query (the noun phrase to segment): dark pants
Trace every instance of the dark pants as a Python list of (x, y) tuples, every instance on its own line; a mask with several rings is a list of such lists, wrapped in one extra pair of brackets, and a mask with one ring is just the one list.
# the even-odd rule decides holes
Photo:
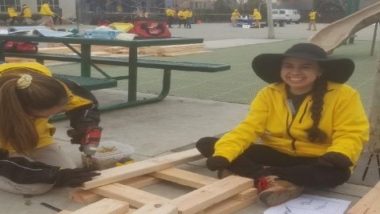
[[(329, 167), (318, 164), (318, 158), (304, 157), (296, 157), (285, 154), (275, 150), (267, 146), (258, 144), (252, 144), (247, 150), (232, 162), (228, 169), (235, 174), (256, 179), (262, 176), (274, 175), (300, 186), (315, 187), (333, 187), (341, 184), (345, 182), (349, 179), (351, 172), (349, 168), (337, 168)], [(213, 137), (206, 137), (201, 139), (197, 142), (196, 146), (200, 153), (206, 157), (212, 156), (214, 152), (214, 145), (218, 139)]]

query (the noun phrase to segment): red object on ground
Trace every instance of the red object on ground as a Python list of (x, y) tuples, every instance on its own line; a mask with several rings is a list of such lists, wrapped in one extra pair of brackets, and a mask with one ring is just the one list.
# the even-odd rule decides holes
[(133, 23), (134, 27), (129, 33), (133, 33), (137, 35), (137, 37), (144, 38), (170, 38), (171, 34), (167, 26), (167, 23), (163, 21), (159, 21), (147, 19), (148, 20), (137, 20)]

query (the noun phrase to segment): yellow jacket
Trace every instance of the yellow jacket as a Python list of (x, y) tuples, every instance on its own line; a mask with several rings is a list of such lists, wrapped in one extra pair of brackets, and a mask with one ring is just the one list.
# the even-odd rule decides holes
[(18, 15), (18, 14), (15, 8), (13, 7), (8, 7), (7, 10), (8, 16), (11, 18), (19, 16)]
[(261, 14), (256, 8), (253, 12), (253, 19), (255, 20), (259, 20), (259, 22), (262, 18)]
[(40, 12), (39, 10), (40, 15), (45, 16), (53, 16), (54, 14), (54, 13), (50, 8), (49, 4), (47, 3), (45, 3), (41, 5)]
[(231, 20), (236, 20), (240, 18), (240, 13), (236, 10), (234, 10), (231, 15), (231, 19), (230, 17)]
[(30, 7), (24, 7), (22, 13), (23, 11), (22, 15), (21, 13), (22, 17), (27, 18), (31, 18), (32, 16), (32, 9), (31, 11)]
[(187, 16), (186, 18), (186, 14), (184, 10), (179, 10), (177, 14), (177, 17), (181, 20), (186, 20)]
[[(37, 118), (34, 122), (39, 138), (37, 148), (43, 147), (53, 143), (53, 136), (55, 132), (55, 127), (48, 122), (48, 118)], [(28, 62), (26, 63), (8, 63), (0, 64), (0, 74), (4, 72), (10, 71), (10, 69), (23, 67), (28, 68), (32, 68), (40, 73), (49, 76), (53, 76), (49, 69), (45, 66), (41, 64), (34, 62)], [(69, 100), (65, 108), (65, 112), (79, 107), (88, 105), (93, 103), (89, 100), (75, 95), (66, 87), (67, 92)], [(15, 151), (10, 145), (6, 145), (4, 142), (0, 142), (0, 148), (7, 149), (10, 153)]]
[(309, 16), (309, 20), (313, 21), (316, 20), (317, 14), (317, 12), (316, 11), (312, 11), (307, 15)]
[(167, 17), (175, 17), (176, 13), (177, 12), (173, 9), (169, 8), (168, 7), (165, 11)]
[(320, 123), (319, 128), (326, 133), (327, 137), (326, 142), (316, 143), (309, 142), (306, 131), (305, 130), (311, 127), (312, 123), (310, 108), (312, 103), (311, 96), (307, 96), (299, 108), (298, 112), (293, 116), (287, 103), (285, 85), (284, 83), (279, 83), (271, 84), (259, 91), (256, 97), (251, 104), (249, 113), (243, 121), (231, 131), (223, 136), (216, 144), (214, 156), (222, 156), (231, 161), (241, 154), (253, 143), (260, 142), (278, 151), (292, 156), (313, 157), (318, 157), (328, 152), (338, 152), (348, 157), (352, 162), (355, 165), (362, 151), (363, 145), (368, 139), (369, 135), (369, 124), (361, 102), (360, 97), (356, 90), (347, 85), (329, 82), (328, 85), (328, 91), (324, 98), (324, 106)]

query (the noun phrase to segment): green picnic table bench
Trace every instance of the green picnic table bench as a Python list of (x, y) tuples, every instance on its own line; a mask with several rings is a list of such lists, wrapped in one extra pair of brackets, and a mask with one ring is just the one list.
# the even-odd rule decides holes
[[(91, 90), (116, 87), (118, 80), (128, 80), (127, 101), (107, 106), (100, 106), (101, 110), (111, 110), (118, 109), (160, 101), (168, 95), (170, 88), (172, 70), (184, 71), (213, 72), (229, 70), (231, 66), (224, 64), (203, 63), (193, 62), (183, 62), (138, 58), (137, 49), (140, 47), (155, 46), (172, 45), (191, 44), (202, 43), (204, 39), (198, 38), (176, 38), (154, 39), (145, 39), (126, 41), (120, 40), (89, 39), (81, 37), (45, 37), (22, 35), (0, 35), (0, 60), (4, 61), (5, 57), (18, 57), (35, 59), (42, 64), (45, 60), (51, 60), (81, 63), (80, 75), (74, 76), (63, 74), (65, 78), (69, 79)], [(65, 55), (57, 53), (26, 53), (4, 52), (3, 45), (7, 40), (18, 41), (27, 41), (47, 43), (62, 43), (74, 53), (73, 55)], [(162, 70), (163, 75), (161, 92), (156, 97), (137, 98), (137, 73), (139, 68), (153, 68), (153, 70)], [(91, 55), (91, 45), (112, 46), (119, 46), (128, 48), (129, 52), (129, 57), (103, 57)], [(98, 67), (99, 64), (121, 66), (125, 67), (125, 75), (119, 76), (111, 76), (105, 71)], [(98, 78), (91, 75), (93, 68), (102, 74), (104, 78)], [(79, 50), (73, 47), (72, 44), (80, 44)]]
[[(207, 72), (215, 72), (229, 70), (231, 65), (223, 64), (204, 63), (194, 62), (171, 61), (148, 59), (137, 59), (137, 67), (158, 69), (162, 69), (165, 72), (169, 72), (173, 70), (184, 71)], [(112, 77), (102, 72), (104, 78), (87, 77), (70, 75), (59, 74), (59, 76), (66, 78), (90, 90), (94, 90), (115, 87), (117, 86), (117, 80), (127, 79), (129, 76), (116, 76)], [(45, 60), (53, 60), (71, 62), (81, 62), (82, 59), (76, 55), (41, 53), (26, 53), (6, 52), (3, 54), (7, 57), (14, 57), (36, 59), (37, 62), (44, 64)], [(95, 56), (91, 57), (91, 64), (99, 64), (121, 66), (129, 66), (129, 62), (128, 58), (104, 57)], [(170, 86), (170, 74), (169, 75), (168, 83)]]

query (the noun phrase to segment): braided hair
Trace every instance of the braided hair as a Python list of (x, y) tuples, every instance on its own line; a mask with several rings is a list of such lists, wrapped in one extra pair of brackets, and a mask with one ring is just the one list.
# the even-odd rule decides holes
[(308, 139), (312, 142), (314, 143), (323, 142), (327, 137), (326, 133), (323, 132), (318, 126), (320, 122), (321, 118), (321, 114), (323, 109), (324, 99), (324, 95), (326, 94), (327, 90), (327, 81), (321, 75), (315, 82), (313, 87), (311, 96), (313, 101), (312, 105), (310, 109), (313, 122), (312, 126), (308, 129), (306, 131), (308, 135)]

